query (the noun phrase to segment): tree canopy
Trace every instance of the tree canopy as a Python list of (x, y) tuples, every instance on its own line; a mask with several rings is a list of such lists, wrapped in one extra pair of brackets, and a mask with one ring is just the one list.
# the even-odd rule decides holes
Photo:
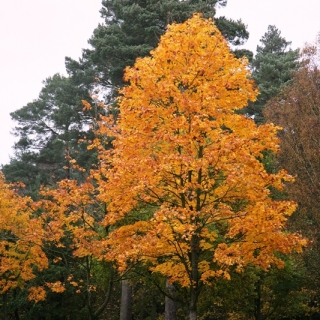
[[(102, 244), (108, 249), (105, 255), (106, 259), (117, 260), (120, 272), (126, 270), (128, 261), (143, 261), (153, 272), (163, 274), (171, 281), (189, 289), (190, 299), (190, 319), (196, 319), (197, 300), (203, 283), (209, 284), (212, 279), (221, 276), (229, 279), (229, 268), (235, 265), (240, 272), (249, 263), (266, 270), (273, 264), (284, 266), (276, 252), (288, 253), (292, 250), (300, 251), (305, 241), (298, 235), (284, 232), (285, 221), (296, 208), (293, 202), (271, 200), (270, 188), (283, 189), (283, 181), (290, 181), (291, 177), (284, 171), (273, 174), (267, 173), (260, 160), (266, 150), (278, 151), (277, 127), (270, 124), (256, 126), (253, 120), (234, 113), (246, 105), (248, 100), (254, 101), (257, 93), (250, 78), (246, 58), (238, 59), (231, 53), (227, 43), (213, 22), (195, 15), (184, 23), (171, 25), (150, 57), (138, 59), (133, 67), (126, 69), (125, 78), (130, 84), (120, 91), (122, 95), (119, 99), (120, 117), (115, 127), (113, 120), (103, 117), (98, 134), (115, 134), (114, 150), (108, 152), (100, 148), (100, 169), (92, 174), (98, 181), (99, 199), (108, 204), (107, 211), (103, 224), (108, 227), (121, 223)], [(142, 218), (138, 212), (144, 208), (149, 208), (149, 213)], [(135, 212), (133, 223), (124, 219)], [(99, 147), (100, 139), (96, 138), (93, 145)]]

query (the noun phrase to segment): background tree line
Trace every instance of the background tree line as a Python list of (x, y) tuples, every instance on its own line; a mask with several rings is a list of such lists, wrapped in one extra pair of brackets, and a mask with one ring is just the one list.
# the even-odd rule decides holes
[[(2, 285), (2, 300), (1, 311), (4, 319), (118, 319), (121, 312), (121, 319), (156, 319), (166, 313), (165, 297), (174, 302), (175, 318), (185, 319), (187, 297), (183, 290), (173, 291), (164, 277), (151, 275), (143, 264), (136, 263), (121, 277), (116, 273), (111, 262), (100, 261), (94, 257), (89, 239), (105, 238), (111, 230), (99, 225), (106, 213), (105, 202), (96, 200), (96, 191), (88, 181), (90, 167), (100, 169), (98, 149), (86, 148), (97, 137), (95, 132), (100, 115), (117, 115), (119, 110), (116, 100), (117, 90), (124, 85), (123, 71), (126, 66), (133, 66), (135, 58), (147, 56), (158, 44), (160, 36), (165, 33), (167, 24), (184, 22), (195, 12), (201, 12), (204, 17), (214, 17), (217, 5), (227, 5), (226, 1), (113, 1), (102, 1), (101, 15), (106, 21), (97, 27), (89, 41), (91, 48), (84, 50), (80, 61), (66, 57), (67, 78), (57, 74), (46, 79), (38, 98), (10, 115), (18, 123), (14, 130), (19, 139), (15, 146), (15, 156), (2, 169), (7, 182), (23, 182), (27, 187), (18, 187), (19, 197), (30, 196), (30, 204), (15, 210), (27, 212), (28, 219), (40, 216), (46, 226), (46, 242), (41, 246), (44, 253), (34, 253), (35, 257), (43, 254), (47, 259), (45, 271), (40, 264), (32, 270), (34, 276), (24, 276), (20, 282), (19, 269), (27, 259), (21, 258), (33, 245), (26, 241), (28, 250), (18, 247), (21, 236), (17, 231), (12, 237), (12, 243), (16, 243), (14, 259), (20, 261), (13, 277), (2, 271), (4, 282), (13, 279), (18, 284)], [(291, 44), (285, 40), (275, 26), (270, 26), (263, 37), (255, 55), (245, 50), (233, 50), (237, 58), (245, 55), (249, 58), (252, 75), (260, 92), (258, 99), (241, 112), (254, 119), (259, 124), (271, 121), (284, 127), (281, 133), (283, 154), (276, 155), (266, 153), (262, 162), (269, 173), (275, 173), (284, 166), (291, 174), (298, 174), (297, 182), (287, 187), (283, 193), (271, 189), (273, 199), (293, 199), (300, 205), (289, 221), (291, 230), (300, 232), (313, 242), (302, 256), (286, 256), (284, 269), (273, 268), (267, 273), (258, 267), (250, 266), (241, 274), (231, 270), (231, 281), (217, 279), (213, 287), (206, 286), (198, 302), (198, 319), (317, 319), (319, 291), (313, 285), (319, 281), (317, 267), (318, 256), (317, 195), (319, 188), (317, 177), (317, 127), (319, 110), (317, 106), (318, 74), (317, 65), (312, 63), (316, 53), (314, 48), (308, 48), (304, 53), (304, 63), (298, 63), (298, 52), (287, 48)], [(229, 43), (236, 47), (245, 42), (249, 35), (242, 21), (232, 21), (220, 16), (215, 23)], [(35, 303), (27, 298), (32, 294), (36, 297), (46, 294), (46, 300)], [(112, 138), (106, 137), (100, 148), (110, 150)], [(151, 208), (141, 208), (138, 216), (149, 217)], [(85, 214), (80, 217), (73, 215), (75, 208), (81, 208)], [(3, 243), (2, 253), (12, 252), (10, 245)], [(2, 228), (3, 239), (8, 240), (6, 228)], [(81, 100), (86, 100), (91, 106), (85, 107)], [(112, 106), (105, 110), (100, 102)], [(60, 234), (51, 234), (51, 230), (61, 230)], [(128, 221), (137, 219), (132, 214)], [(48, 189), (40, 191), (41, 184)], [(36, 286), (40, 292), (32, 292)]]

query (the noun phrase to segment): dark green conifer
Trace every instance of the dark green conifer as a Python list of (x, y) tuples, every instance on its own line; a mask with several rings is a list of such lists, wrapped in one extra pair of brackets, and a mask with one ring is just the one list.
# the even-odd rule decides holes
[[(97, 79), (102, 87), (106, 88), (106, 102), (110, 101), (118, 88), (123, 85), (123, 71), (126, 66), (132, 66), (137, 58), (149, 55), (150, 51), (156, 47), (162, 34), (165, 34), (167, 23), (181, 23), (191, 17), (194, 12), (201, 12), (205, 18), (214, 18), (217, 6), (223, 6), (227, 5), (227, 0), (188, 0), (184, 1), (174, 0), (104, 0), (100, 15), (104, 18), (104, 23), (99, 25), (94, 31), (92, 36), (88, 41), (92, 48), (84, 50), (82, 58), (78, 62), (68, 57), (66, 59), (66, 66), (70, 75), (88, 86), (96, 84)], [(236, 46), (242, 44), (248, 39), (249, 35), (244, 24), (241, 20), (236, 21), (221, 17), (215, 20), (218, 27), (229, 42)]]
[(268, 101), (269, 100), (277, 95), (285, 85), (289, 83), (292, 78), (292, 71), (296, 69), (298, 64), (299, 50), (293, 50), (289, 48), (291, 43), (281, 36), (281, 32), (274, 26), (269, 25), (268, 30), (260, 40), (261, 44), (257, 46), (256, 54), (252, 62), (253, 71), (252, 76), (258, 86), (260, 93), (256, 102), (249, 107), (249, 114), (254, 116), (256, 121), (259, 123), (264, 122), (262, 111)]

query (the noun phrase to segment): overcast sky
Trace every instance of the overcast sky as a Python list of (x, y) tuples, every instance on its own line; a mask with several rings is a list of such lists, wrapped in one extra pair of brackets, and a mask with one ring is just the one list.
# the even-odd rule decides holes
[[(0, 110), (0, 164), (8, 163), (14, 141), (10, 133), (15, 124), (11, 122), (9, 113), (22, 107), (38, 97), (44, 79), (58, 72), (65, 74), (64, 61), (65, 56), (70, 56), (75, 59), (80, 57), (82, 48), (88, 47), (87, 42), (96, 26), (102, 21), (100, 17), (101, 0), (0, 0)], [(244, 47), (254, 51), (262, 35), (266, 32), (268, 25), (276, 25), (281, 31), (286, 40), (292, 41), (292, 48), (302, 47), (304, 43), (314, 41), (320, 29), (320, 0), (286, 0), (228, 0), (228, 6), (218, 11), (218, 15), (224, 15), (233, 19), (241, 19), (248, 27), (250, 38)]]

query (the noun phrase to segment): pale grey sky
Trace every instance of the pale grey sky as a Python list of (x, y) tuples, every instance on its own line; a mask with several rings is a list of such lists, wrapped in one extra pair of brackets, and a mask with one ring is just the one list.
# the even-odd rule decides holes
[(232, 0), (228, 0), (227, 7), (218, 10), (219, 15), (223, 15), (236, 20), (240, 18), (248, 27), (250, 34), (250, 38), (244, 47), (254, 51), (262, 36), (267, 30), (268, 25), (274, 25), (280, 30), (282, 35), (288, 41), (292, 41), (292, 49), (303, 47), (306, 42), (313, 42), (320, 31), (320, 0)]
[[(88, 47), (87, 42), (96, 26), (102, 21), (100, 17), (101, 0), (0, 0), (0, 98), (0, 164), (8, 163), (12, 150), (14, 139), (9, 133), (15, 125), (10, 119), (9, 113), (22, 107), (38, 97), (44, 79), (58, 72), (65, 73), (64, 62), (65, 56), (70, 56), (75, 59), (79, 57), (82, 49)], [(277, 26), (288, 41), (292, 41), (292, 48), (302, 47), (304, 43), (314, 41), (320, 29), (320, 0), (286, 0), (228, 0), (228, 6), (218, 11), (219, 14), (235, 19), (242, 19), (248, 26), (250, 38), (245, 47), (254, 51), (261, 37), (266, 32), (268, 25), (272, 24)]]
[(15, 138), (9, 133), (15, 125), (11, 120), (9, 113), (22, 107), (37, 98), (42, 86), (42, 81), (56, 73), (65, 73), (65, 67), (64, 60), (66, 55), (76, 59), (80, 57), (82, 49), (88, 47), (87, 42), (98, 23), (104, 21), (100, 18), (101, 0), (0, 0), (0, 98), (0, 164), (9, 163), (9, 154), (13, 155), (12, 148)]

